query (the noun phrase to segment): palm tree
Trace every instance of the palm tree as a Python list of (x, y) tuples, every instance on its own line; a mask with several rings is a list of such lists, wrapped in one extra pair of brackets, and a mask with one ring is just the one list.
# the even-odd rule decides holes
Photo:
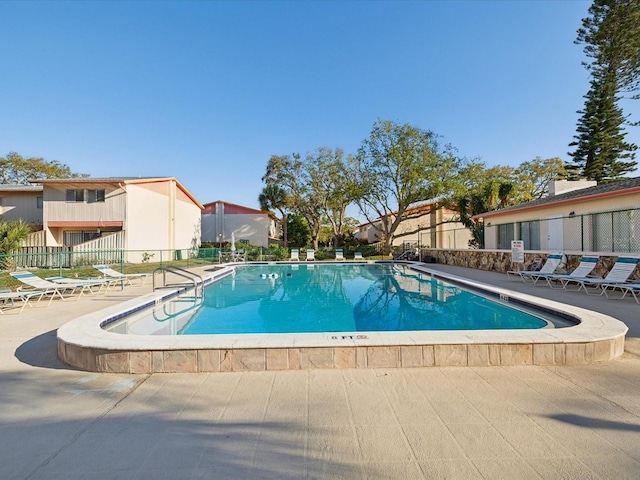
[(20, 247), (22, 241), (26, 239), (32, 230), (29, 225), (21, 221), (6, 221), (0, 220), (0, 255), (2, 255), (2, 259), (0, 262), (0, 266), (5, 269), (13, 269), (14, 263), (11, 254)]

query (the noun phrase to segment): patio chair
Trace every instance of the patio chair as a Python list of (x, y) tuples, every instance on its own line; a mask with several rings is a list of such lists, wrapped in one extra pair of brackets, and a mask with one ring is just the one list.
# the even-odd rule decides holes
[(363, 260), (363, 257), (361, 252), (355, 252), (354, 255), (354, 260)]
[[(52, 293), (53, 292), (43, 291), (26, 292), (18, 291), (14, 292), (9, 290), (0, 292), (0, 314), (5, 314), (4, 310), (10, 306), (15, 307), (15, 300), (21, 300), (21, 305), (18, 313), (21, 313), (28, 304), (32, 308), (31, 299), (37, 297), (38, 301), (45, 295)], [(50, 296), (49, 305), (53, 297), (53, 295)]]
[(599, 260), (599, 256), (584, 256), (577, 267), (572, 272), (563, 274), (543, 274), (539, 272), (536, 272), (532, 275), (534, 284), (536, 284), (538, 280), (544, 279), (548, 287), (555, 288), (564, 288), (562, 280), (573, 278), (602, 278), (596, 275), (591, 274)]
[(344, 260), (344, 254), (343, 249), (336, 249), (335, 254), (335, 260), (338, 261)]
[(640, 261), (639, 257), (618, 257), (614, 265), (604, 278), (566, 278), (561, 280), (564, 289), (569, 285), (576, 284), (578, 287), (576, 291), (584, 290), (587, 295), (596, 295), (589, 292), (588, 287), (593, 287), (600, 290), (599, 295), (605, 294), (604, 285), (609, 285), (609, 289), (614, 289), (621, 285), (626, 283)]
[(299, 255), (299, 249), (291, 249), (290, 260), (291, 261), (298, 261), (300, 260)]
[(534, 280), (535, 279), (534, 275), (538, 276), (542, 274), (553, 274), (560, 265), (563, 259), (564, 255), (561, 253), (555, 253), (549, 255), (545, 263), (539, 271), (535, 271), (523, 270), (524, 271), (512, 270), (507, 272), (507, 276), (516, 275), (524, 282), (528, 279)]
[(153, 274), (149, 273), (133, 273), (125, 274), (112, 269), (112, 268), (107, 265), (101, 265), (93, 265), (93, 267), (101, 273), (105, 278), (109, 278), (123, 280), (129, 285), (134, 285), (131, 281), (133, 279), (140, 279), (141, 281), (140, 285), (144, 284), (147, 278), (148, 278)]
[[(631, 294), (631, 295), (638, 304), (640, 304), (640, 283), (628, 283), (626, 284), (606, 284), (602, 285), (603, 292), (608, 299), (621, 299), (625, 298), (627, 294)], [(609, 296), (609, 290), (614, 291), (619, 289), (622, 293), (620, 297), (613, 297)]]
[[(57, 284), (73, 286), (79, 292), (81, 296), (87, 293), (94, 294), (98, 294), (107, 292), (111, 286), (122, 282), (122, 279), (102, 278), (70, 278), (59, 276), (45, 278), (45, 280), (53, 282)], [(98, 287), (98, 291), (94, 291), (94, 287)]]
[(312, 249), (307, 249), (306, 254), (306, 261), (314, 261), (315, 259), (315, 251)]
[(11, 272), (10, 275), (26, 285), (28, 289), (22, 287), (18, 287), (18, 291), (29, 292), (46, 292), (54, 296), (58, 296), (65, 301), (66, 299), (62, 292), (66, 292), (72, 295), (79, 291), (78, 300), (86, 291), (94, 293), (93, 286), (100, 286), (99, 293), (108, 282), (104, 281), (76, 281), (72, 279), (63, 279), (67, 281), (61, 281), (61, 277), (57, 277), (59, 280), (55, 282), (49, 279), (44, 279), (30, 272)]

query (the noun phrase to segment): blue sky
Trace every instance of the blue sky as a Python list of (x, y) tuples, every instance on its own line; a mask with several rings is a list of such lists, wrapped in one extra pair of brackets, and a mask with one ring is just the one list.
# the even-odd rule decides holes
[[(489, 165), (516, 165), (539, 156), (566, 159), (588, 85), (588, 74), (581, 65), (584, 47), (573, 43), (581, 19), (586, 16), (591, 1), (453, 1), (369, 2), (363, 1), (269, 2), (105, 2), (0, 2), (0, 65), (0, 156), (12, 152), (63, 162), (77, 172), (94, 176), (174, 176), (203, 203), (221, 199), (257, 209), (265, 166), (271, 154), (306, 153), (324, 146), (354, 153), (378, 118), (416, 125), (439, 134), (465, 157), (479, 157)], [(626, 139), (640, 145), (638, 127)], [(638, 112), (638, 103), (625, 107), (625, 113)]]

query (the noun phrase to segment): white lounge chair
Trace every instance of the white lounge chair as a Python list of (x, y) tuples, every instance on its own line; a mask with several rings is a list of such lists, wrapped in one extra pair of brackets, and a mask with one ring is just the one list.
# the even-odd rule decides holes
[(11, 272), (10, 275), (29, 287), (26, 291), (23, 287), (19, 287), (19, 291), (38, 293), (45, 292), (54, 296), (56, 295), (65, 300), (63, 292), (67, 292), (72, 295), (79, 291), (78, 300), (85, 292), (94, 294), (93, 287), (99, 286), (98, 294), (104, 286), (108, 289), (110, 281), (101, 280), (97, 281), (76, 281), (72, 279), (64, 279), (61, 277), (53, 277), (59, 279), (55, 282), (49, 279), (44, 279), (30, 272)]
[(599, 260), (599, 256), (584, 256), (577, 267), (572, 272), (564, 274), (544, 274), (537, 272), (533, 275), (535, 284), (540, 279), (545, 279), (547, 286), (553, 288), (565, 288), (562, 280), (574, 278), (602, 278), (598, 276), (592, 275), (592, 273), (596, 265)]
[[(625, 298), (628, 293), (633, 297), (636, 302), (640, 304), (640, 283), (626, 283), (624, 284), (606, 284), (602, 285), (603, 292), (607, 298), (612, 299), (621, 299)], [(618, 297), (613, 297), (608, 294), (616, 290), (620, 290), (622, 294)]]
[(363, 260), (363, 257), (361, 252), (355, 252), (354, 255), (354, 260)]
[(312, 249), (307, 249), (306, 254), (306, 261), (314, 261), (315, 259), (315, 251)]
[(128, 285), (133, 285), (131, 281), (133, 279), (140, 279), (142, 285), (151, 275), (151, 273), (131, 273), (125, 274), (112, 269), (112, 268), (107, 265), (93, 265), (93, 268), (97, 269), (103, 276), (114, 279), (124, 280)]
[[(4, 310), (10, 306), (15, 307), (15, 300), (21, 300), (21, 305), (18, 313), (21, 313), (28, 304), (32, 308), (31, 299), (37, 297), (38, 301), (45, 295), (52, 293), (47, 291), (36, 291), (30, 292), (18, 291), (14, 292), (10, 291), (1, 291), (0, 296), (0, 314), (5, 314)], [(53, 299), (53, 295), (51, 295), (49, 302)]]
[(340, 261), (344, 260), (344, 254), (343, 249), (339, 248), (341, 249), (336, 249), (335, 254), (335, 259), (336, 261)]
[(625, 284), (637, 266), (640, 261), (639, 257), (618, 257), (614, 265), (604, 278), (567, 278), (561, 280), (565, 289), (570, 285), (574, 284), (578, 286), (577, 291), (584, 289), (585, 293), (589, 295), (596, 295), (588, 292), (590, 291), (587, 287), (591, 286), (601, 291), (597, 295), (601, 295), (605, 293), (604, 285), (608, 285), (608, 289), (614, 289), (613, 285)]
[(516, 270), (507, 272), (507, 276), (516, 275), (525, 283), (527, 279), (536, 280), (536, 276), (540, 276), (542, 274), (553, 274), (560, 264), (564, 256), (562, 253), (555, 253), (549, 255), (545, 263), (539, 271), (532, 271), (526, 270), (520, 271)]
[(291, 249), (290, 260), (291, 261), (298, 261), (300, 260), (299, 255), (299, 249)]

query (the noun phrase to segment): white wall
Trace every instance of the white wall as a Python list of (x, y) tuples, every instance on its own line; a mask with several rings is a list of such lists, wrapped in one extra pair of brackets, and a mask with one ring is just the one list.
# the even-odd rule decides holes
[(218, 215), (202, 214), (202, 242), (218, 243), (220, 240), (217, 234), (222, 233), (222, 241), (227, 242), (231, 241), (231, 232), (235, 234), (236, 243), (246, 239), (250, 244), (258, 246), (267, 247), (269, 234), (272, 221), (267, 214), (225, 214), (222, 219)]

